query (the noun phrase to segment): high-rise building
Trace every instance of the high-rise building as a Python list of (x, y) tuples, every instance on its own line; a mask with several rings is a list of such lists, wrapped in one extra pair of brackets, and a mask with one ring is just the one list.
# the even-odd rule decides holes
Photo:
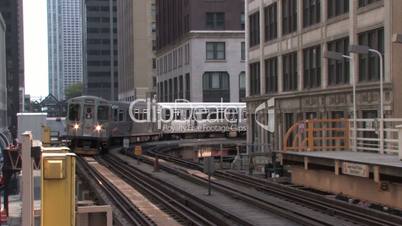
[(157, 77), (158, 97), (159, 101), (169, 102), (178, 99), (185, 99), (196, 102), (237, 102), (244, 97), (245, 92), (244, 45), (244, 0), (216, 1), (161, 0), (156, 0), (157, 49)]
[(2, 15), (6, 25), (6, 61), (7, 83), (7, 114), (8, 116), (7, 121), (13, 137), (16, 137), (17, 129), (17, 118), (16, 114), (24, 109), (23, 107), (24, 89), (24, 53), (23, 38), (24, 40), (23, 31), (23, 7), (22, 0), (0, 0), (0, 12)]
[[(248, 46), (247, 102), (249, 111), (248, 144), (274, 144), (275, 148), (282, 148), (284, 135), (292, 125), (301, 120), (315, 118), (353, 118), (353, 102), (352, 87), (354, 73), (357, 86), (357, 118), (380, 118), (380, 64), (379, 57), (373, 54), (359, 54), (349, 53), (349, 45), (366, 45), (381, 52), (385, 60), (384, 76), (385, 104), (385, 117), (402, 117), (402, 102), (398, 100), (402, 94), (402, 65), (400, 61), (402, 46), (391, 41), (394, 33), (402, 33), (402, 24), (400, 17), (402, 0), (329, 0), (325, 1), (315, 0), (302, 1), (296, 0), (285, 0), (271, 1), (253, 0), (246, 3)], [(351, 54), (354, 66), (346, 59), (338, 61), (324, 58), (326, 50), (339, 52), (347, 55)], [(274, 103), (275, 115), (272, 119), (263, 111), (255, 112), (257, 108), (271, 99)], [(257, 122), (266, 122), (273, 119), (275, 123), (275, 133), (270, 133), (262, 128)]]
[(155, 34), (155, 0), (117, 0), (118, 28), (118, 70), (119, 74), (118, 81), (118, 100), (131, 101), (138, 98), (144, 98), (153, 92), (152, 88), (154, 60), (153, 46)]
[(6, 34), (5, 36), (6, 29), (6, 25), (2, 16), (0, 12), (0, 151), (5, 148), (9, 139), (7, 138), (9, 134), (8, 132), (7, 115), (7, 87), (6, 58)]
[(84, 93), (87, 95), (91, 95), (101, 97), (110, 100), (117, 100), (118, 88), (118, 67), (117, 34), (117, 11), (116, 0), (84, 0), (83, 5), (84, 21), (83, 19), (84, 51), (83, 63), (84, 67)]
[(64, 95), (65, 89), (74, 84), (81, 83), (83, 79), (82, 52), (82, 23), (81, 0), (48, 0), (47, 5), (48, 11), (48, 44), (49, 92), (59, 100), (64, 100), (65, 96)]

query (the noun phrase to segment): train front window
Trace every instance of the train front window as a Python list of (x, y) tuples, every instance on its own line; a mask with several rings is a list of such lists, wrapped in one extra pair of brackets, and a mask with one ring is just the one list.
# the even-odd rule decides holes
[(98, 106), (98, 110), (97, 115), (98, 121), (108, 121), (109, 119), (109, 107), (107, 106)]
[(69, 120), (72, 121), (81, 121), (79, 120), (80, 116), (79, 118), (80, 112), (80, 105), (78, 104), (70, 104), (69, 107)]

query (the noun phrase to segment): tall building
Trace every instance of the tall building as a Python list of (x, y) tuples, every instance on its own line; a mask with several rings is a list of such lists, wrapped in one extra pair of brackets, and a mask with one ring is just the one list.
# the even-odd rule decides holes
[[(312, 118), (353, 118), (353, 105), (352, 86), (354, 73), (357, 86), (357, 118), (380, 118), (380, 64), (379, 57), (373, 54), (369, 55), (349, 53), (347, 48), (351, 44), (366, 45), (381, 52), (385, 60), (384, 76), (385, 102), (385, 117), (402, 117), (402, 102), (398, 100), (402, 93), (401, 87), (402, 81), (401, 46), (392, 42), (392, 34), (402, 32), (402, 23), (400, 16), (402, 1), (396, 0), (310, 0), (306, 1), (290, 0), (267, 1), (256, 0), (247, 2), (247, 23), (248, 47), (247, 102), (250, 115), (249, 119), (248, 144), (274, 144), (275, 148), (283, 148), (283, 138), (287, 130), (297, 121)], [(275, 124), (275, 133), (269, 133), (256, 123), (270, 120), (264, 111), (255, 112), (258, 107), (270, 100), (274, 102), (275, 116), (273, 117)], [(335, 51), (353, 56), (354, 68), (348, 60), (336, 61), (323, 58), (326, 50)]]
[(155, 13), (153, 13), (155, 4), (154, 0), (117, 0), (118, 42), (118, 92), (118, 100), (131, 101), (140, 98), (144, 98), (152, 92), (153, 66), (154, 55), (153, 50), (153, 39), (155, 36)]
[(8, 116), (7, 121), (13, 137), (16, 137), (17, 129), (17, 118), (16, 114), (24, 109), (23, 105), (24, 91), (24, 66), (23, 25), (23, 7), (22, 0), (0, 0), (0, 12), (2, 15), (6, 25), (6, 60), (7, 82), (7, 114)]
[(156, 4), (157, 46), (157, 84), (159, 101), (169, 102), (178, 99), (185, 99), (196, 102), (217, 102), (221, 101), (228, 102), (237, 102), (245, 95), (244, 48), (244, 0), (218, 1), (158, 0)]
[(110, 100), (117, 100), (118, 95), (118, 62), (117, 39), (117, 11), (116, 0), (84, 0), (83, 5), (84, 21), (83, 19), (84, 35), (84, 55), (83, 59), (84, 71), (84, 93), (87, 95), (91, 95), (101, 97)]
[(0, 12), (0, 151), (7, 146), (9, 138), (8, 126), (7, 121), (7, 87), (6, 58), (6, 25), (2, 16)]
[(49, 88), (49, 92), (58, 99), (61, 100), (65, 99), (64, 91), (73, 84), (82, 83), (83, 78), (82, 53), (82, 23), (81, 0), (48, 0), (47, 4), (48, 10), (48, 46)]

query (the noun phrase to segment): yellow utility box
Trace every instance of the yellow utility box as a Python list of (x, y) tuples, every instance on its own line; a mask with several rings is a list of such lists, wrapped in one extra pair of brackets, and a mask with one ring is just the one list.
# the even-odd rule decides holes
[(62, 151), (54, 153), (45, 152), (42, 154), (41, 169), (41, 226), (75, 226), (75, 154), (71, 153), (61, 153)]

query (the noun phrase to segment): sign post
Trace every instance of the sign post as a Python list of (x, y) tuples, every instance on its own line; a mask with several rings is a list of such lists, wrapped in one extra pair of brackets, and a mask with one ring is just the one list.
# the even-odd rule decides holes
[(213, 157), (207, 157), (209, 158), (205, 158), (204, 163), (204, 174), (205, 172), (208, 176), (208, 196), (211, 196), (211, 174), (213, 174), (215, 170), (214, 159)]
[(136, 145), (134, 150), (134, 154), (137, 158), (137, 164), (140, 165), (140, 157), (142, 154), (142, 149), (141, 145)]
[(125, 152), (127, 153), (127, 151), (129, 148), (130, 142), (129, 138), (124, 138), (123, 141), (123, 147)]

